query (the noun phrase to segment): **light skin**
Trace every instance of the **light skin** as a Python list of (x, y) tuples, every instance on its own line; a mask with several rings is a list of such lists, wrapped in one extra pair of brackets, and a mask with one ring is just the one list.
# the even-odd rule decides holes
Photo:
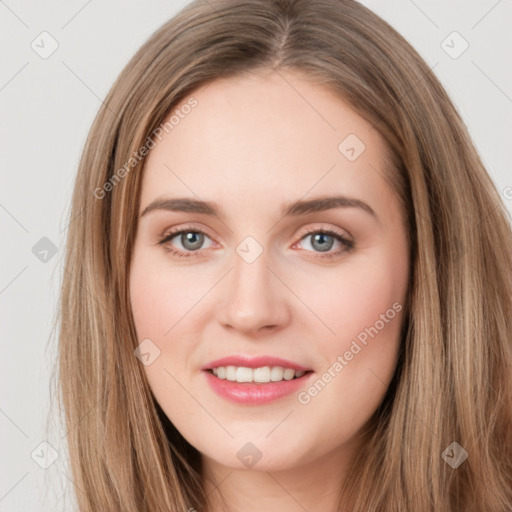
[[(334, 510), (339, 489), (360, 447), (359, 434), (382, 400), (393, 375), (398, 355), (403, 311), (393, 310), (393, 304), (405, 305), (409, 270), (407, 235), (397, 196), (383, 176), (388, 154), (383, 137), (334, 93), (292, 71), (264, 72), (215, 81), (192, 93), (199, 104), (152, 149), (145, 163), (140, 206), (141, 215), (153, 201), (168, 198), (185, 198), (215, 202), (222, 209), (223, 217), (201, 213), (153, 209), (140, 217), (130, 271), (131, 304), (139, 342), (149, 337), (161, 353), (144, 371), (155, 398), (182, 435), (201, 452), (210, 512), (216, 509), (218, 490), (222, 493), (232, 510), (280, 512)], [(366, 327), (383, 325), (347, 363), (307, 404), (300, 403), (296, 392), (264, 405), (237, 404), (220, 397), (207, 385), (202, 365), (228, 355), (269, 355), (291, 360), (313, 371), (303, 388), (306, 392), (349, 348)], [(297, 215), (282, 216), (285, 203), (340, 195), (364, 201), (376, 215), (354, 205)], [(365, 143), (365, 150), (352, 162), (339, 150), (339, 144), (351, 133)], [(250, 264), (236, 252), (238, 245), (251, 235), (263, 252)], [(249, 469), (236, 455), (248, 441), (257, 447), (262, 457)], [(318, 233), (328, 229), (353, 242), (350, 250), (333, 236), (318, 242)], [(185, 238), (185, 234), (205, 232), (203, 243)], [(159, 244), (173, 229), (187, 232)], [(376, 322), (391, 309), (394, 314), (387, 322)], [(169, 249), (192, 255), (183, 259), (170, 253)]]

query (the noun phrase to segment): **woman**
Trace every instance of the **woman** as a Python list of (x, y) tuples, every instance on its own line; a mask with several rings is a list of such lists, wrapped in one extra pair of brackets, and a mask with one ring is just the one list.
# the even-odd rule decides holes
[(390, 26), (356, 1), (222, 0), (213, 4), (193, 2), (154, 34), (136, 54), (117, 79), (95, 121), (82, 156), (73, 198), (60, 311), (60, 380), (74, 480), (80, 511), (202, 510), (505, 511), (512, 508), (512, 356), (512, 236), (506, 210), (446, 92), (415, 50)]

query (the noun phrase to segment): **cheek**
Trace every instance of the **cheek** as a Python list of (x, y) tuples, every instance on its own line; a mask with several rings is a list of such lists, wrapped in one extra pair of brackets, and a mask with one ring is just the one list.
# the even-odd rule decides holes
[(155, 352), (159, 356), (144, 368), (149, 384), (158, 400), (163, 406), (171, 395), (177, 411), (187, 410), (191, 407), (186, 394), (177, 382), (184, 382), (197, 372), (197, 359), (191, 358), (200, 345), (206, 321), (204, 312), (210, 312), (211, 302), (207, 296), (218, 279), (218, 274), (214, 268), (198, 270), (196, 265), (183, 266), (179, 268), (168, 259), (144, 249), (134, 253), (130, 273), (130, 298), (132, 311), (138, 342), (149, 339)]
[(403, 321), (403, 311), (406, 298), (407, 262), (399, 260), (389, 253), (381, 255), (372, 261), (379, 261), (379, 265), (360, 260), (340, 268), (339, 273), (328, 280), (316, 280), (323, 283), (322, 289), (311, 287), (312, 276), (303, 279), (302, 290), (310, 289), (308, 306), (319, 316), (332, 332), (322, 327), (323, 334), (316, 338), (318, 352), (323, 354), (323, 369), (319, 371), (318, 379), (297, 398), (306, 411), (316, 416), (321, 425), (338, 425), (339, 431), (333, 430), (331, 435), (349, 436), (362, 426), (371, 416), (382, 400), (394, 373), (401, 341), (400, 334)]
[(352, 341), (357, 338), (362, 341), (375, 335), (375, 327), (382, 342), (381, 349), (387, 338), (394, 338), (400, 329), (401, 319), (399, 313), (403, 308), (406, 290), (406, 278), (405, 269), (391, 259), (381, 256), (379, 265), (371, 264), (365, 259), (356, 260), (346, 265), (342, 265), (337, 269), (329, 269), (329, 278), (325, 278), (325, 268), (322, 272), (296, 273), (300, 278), (295, 280), (295, 289), (298, 295), (306, 298), (305, 302), (314, 315), (307, 315), (302, 321), (311, 325), (315, 322), (321, 330), (316, 338), (322, 352), (330, 357), (349, 349)]
[(130, 294), (132, 311), (139, 340), (146, 337), (158, 339), (171, 336), (170, 332), (178, 322), (185, 317), (188, 312), (208, 288), (208, 283), (186, 269), (170, 272), (169, 268), (150, 258), (139, 257), (136, 255), (133, 260), (130, 276)]
[(192, 331), (187, 323), (193, 316), (193, 306), (206, 291), (208, 283), (189, 271), (192, 267), (183, 271), (172, 270), (165, 263), (165, 258), (152, 258), (148, 251), (134, 252), (130, 273), (130, 300), (137, 337), (139, 343), (147, 339), (151, 340), (152, 361), (143, 367), (150, 387), (155, 397), (169, 418), (173, 418), (177, 410), (179, 417), (186, 416), (193, 410), (193, 405), (178, 382), (185, 382), (184, 377), (190, 371), (188, 355), (194, 343)]

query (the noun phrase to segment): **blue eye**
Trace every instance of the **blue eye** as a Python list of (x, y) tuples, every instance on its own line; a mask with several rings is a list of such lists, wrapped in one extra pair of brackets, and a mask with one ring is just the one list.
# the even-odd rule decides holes
[[(196, 229), (181, 229), (183, 230), (173, 232), (162, 239), (159, 244), (165, 245), (168, 251), (179, 257), (199, 256), (201, 254), (195, 254), (201, 249), (205, 239), (205, 237), (210, 238), (203, 232)], [(177, 237), (183, 249), (176, 249), (170, 242)]]
[[(355, 244), (351, 241), (333, 230), (325, 229), (320, 230), (316, 229), (308, 232), (302, 237), (300, 241), (311, 239), (309, 246), (313, 248), (313, 252), (320, 253), (317, 257), (324, 258), (332, 258), (340, 255), (353, 249)], [(337, 241), (341, 248), (333, 252), (329, 252)]]
[[(202, 257), (206, 254), (201, 250), (206, 239), (212, 240), (207, 234), (200, 230), (185, 227), (180, 230), (174, 231), (164, 237), (158, 244), (164, 245), (167, 251), (180, 258), (187, 257)], [(333, 230), (325, 229), (314, 229), (304, 234), (296, 245), (306, 239), (313, 237), (309, 245), (314, 250), (306, 252), (318, 253), (316, 257), (329, 259), (340, 255), (353, 249), (355, 245), (354, 242), (346, 238)], [(171, 242), (176, 238), (179, 242), (182, 248), (176, 248)], [(331, 250), (336, 242), (342, 247), (333, 252)]]

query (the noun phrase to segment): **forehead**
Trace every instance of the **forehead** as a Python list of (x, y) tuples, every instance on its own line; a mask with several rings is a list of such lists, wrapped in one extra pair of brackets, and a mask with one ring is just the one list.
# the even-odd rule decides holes
[[(390, 193), (382, 177), (388, 158), (386, 145), (381, 136), (341, 98), (325, 87), (307, 80), (298, 73), (282, 70), (278, 72), (260, 72), (216, 80), (193, 92), (173, 109), (168, 119), (174, 116), (174, 124), (168, 133), (163, 133), (146, 159), (141, 200), (142, 205), (162, 194), (171, 194), (177, 196), (194, 194), (202, 198), (214, 197), (219, 202), (239, 202), (239, 206), (247, 205), (255, 195), (262, 195), (277, 206), (290, 198), (301, 197), (310, 190), (314, 194), (325, 194), (334, 191), (350, 194), (365, 194), (366, 198)], [(194, 108), (182, 108), (191, 98), (196, 101)]]

